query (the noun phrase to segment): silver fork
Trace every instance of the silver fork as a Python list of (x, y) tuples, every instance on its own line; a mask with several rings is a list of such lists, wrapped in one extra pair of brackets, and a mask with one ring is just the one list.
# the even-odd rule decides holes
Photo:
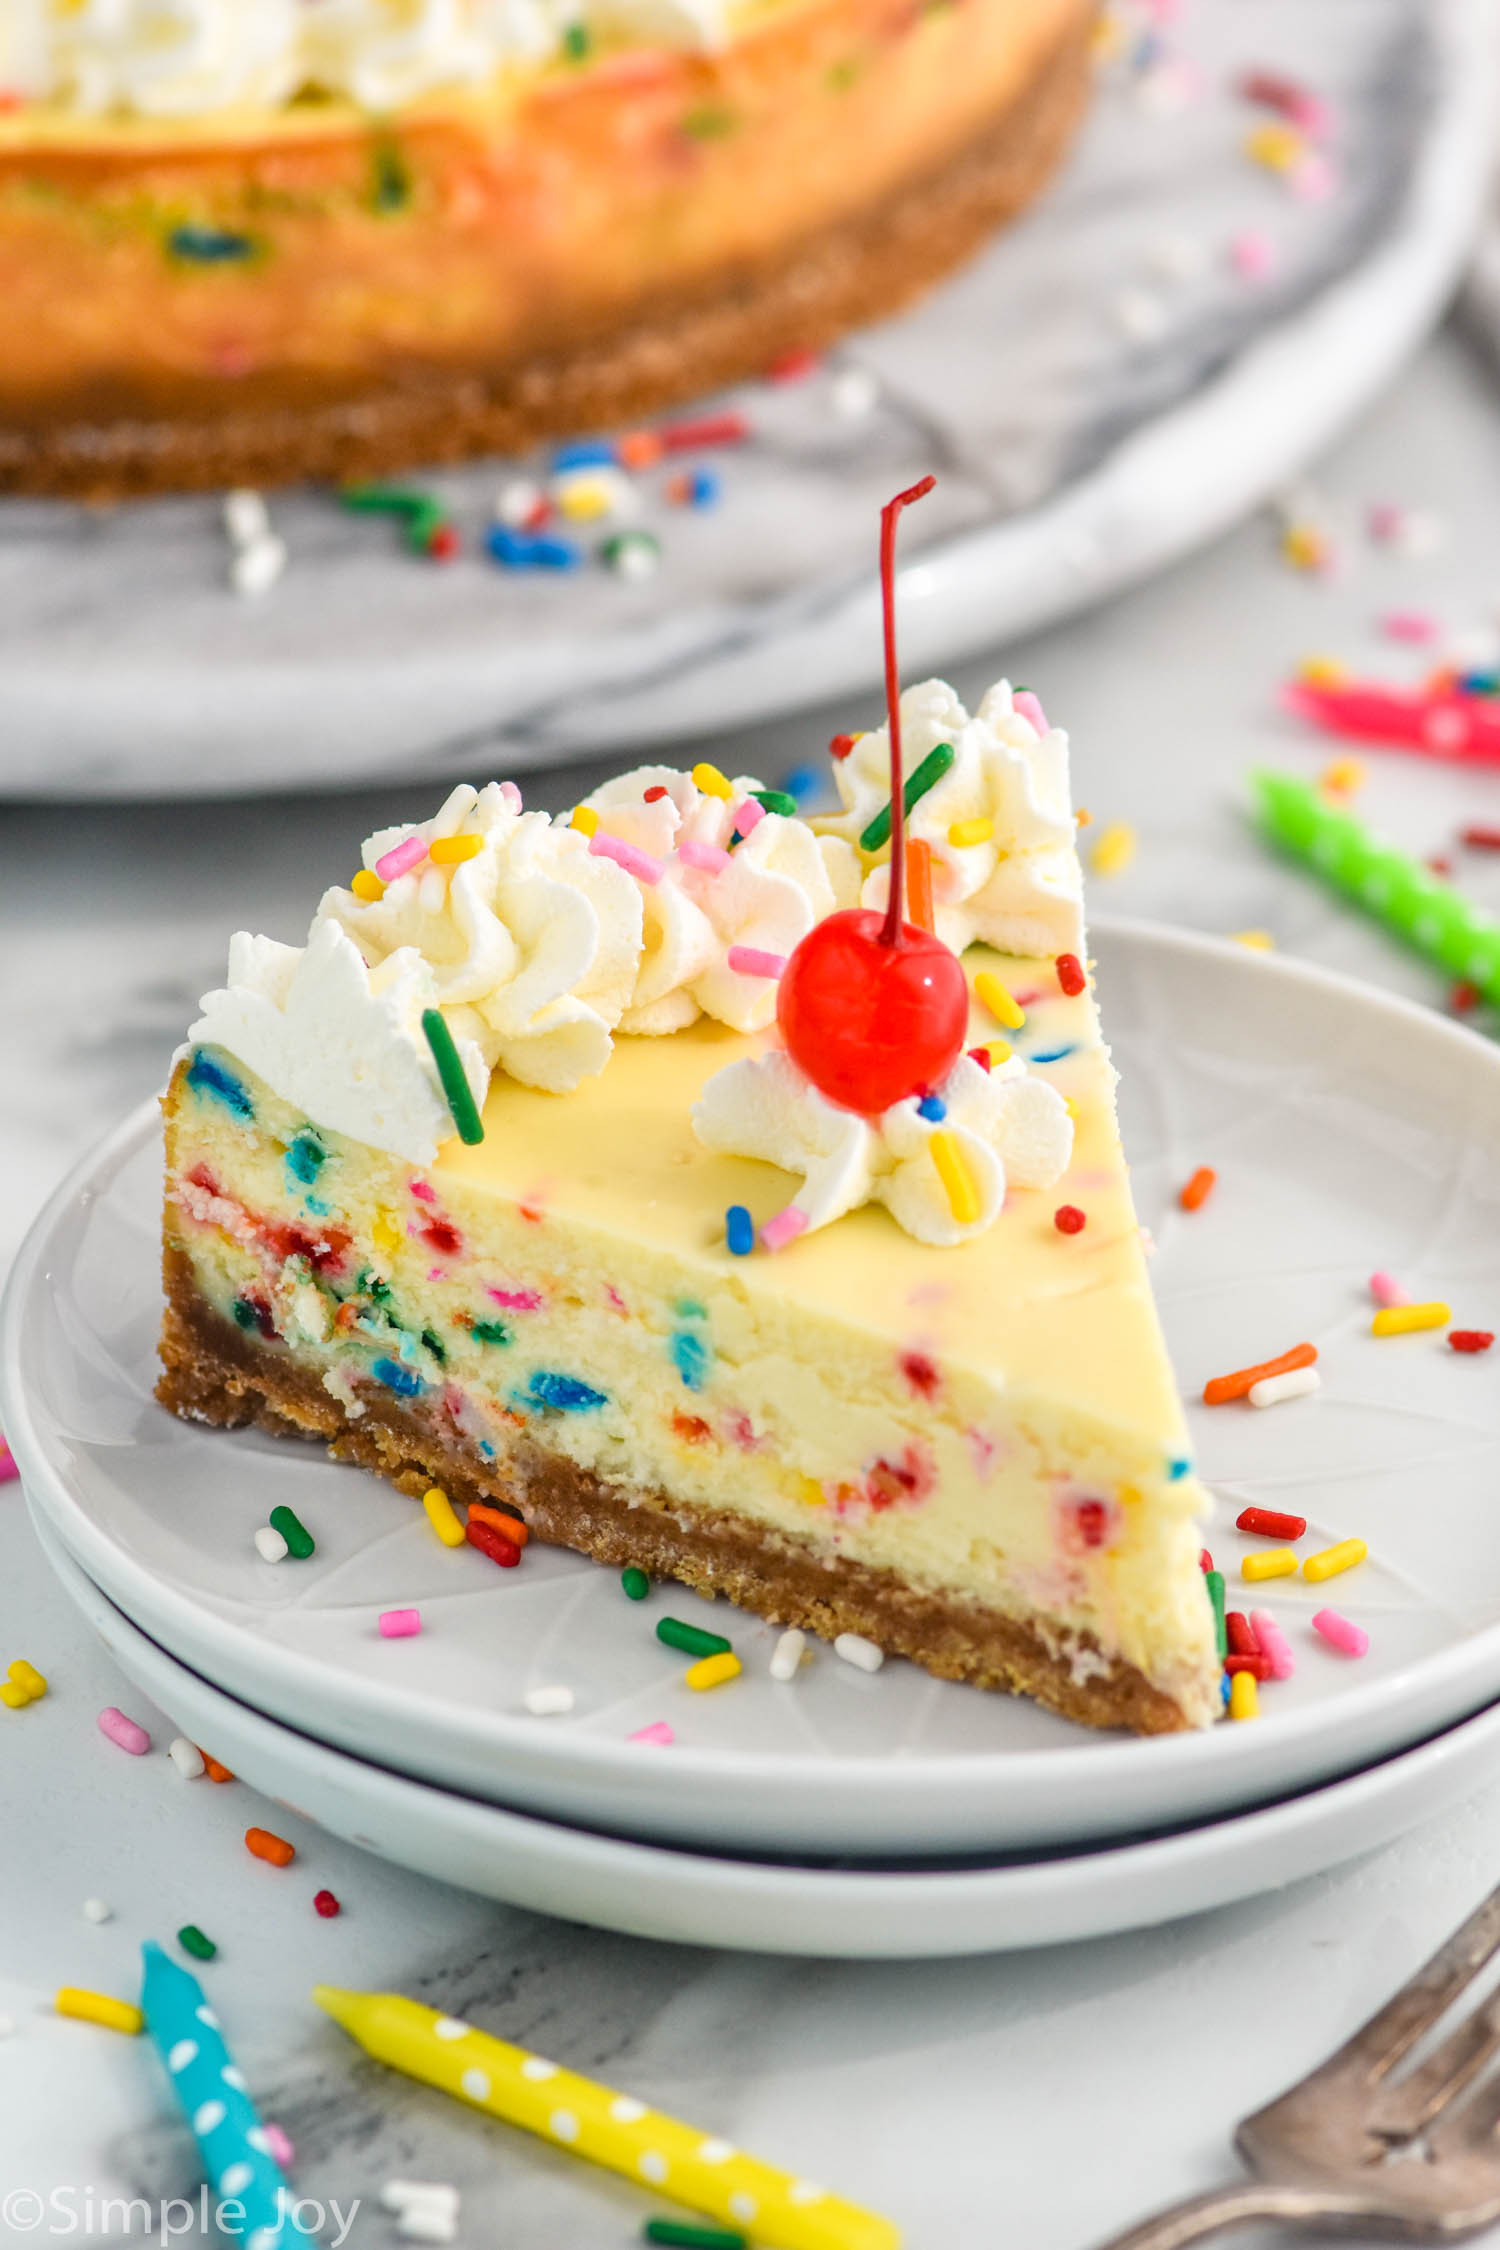
[(1456, 2242), (1500, 2221), (1500, 2077), (1460, 2105), (1458, 2099), (1500, 2049), (1500, 1993), (1486, 2000), (1401, 2081), (1391, 2083), (1392, 2072), (1500, 1949), (1500, 1892), (1498, 1888), (1414, 1977), (1322, 2066), (1238, 2126), (1235, 2145), (1256, 2178), (1188, 2199), (1101, 2246), (1099, 2250), (1180, 2250), (1253, 2220), (1278, 2219), (1311, 2233), (1415, 2242)]

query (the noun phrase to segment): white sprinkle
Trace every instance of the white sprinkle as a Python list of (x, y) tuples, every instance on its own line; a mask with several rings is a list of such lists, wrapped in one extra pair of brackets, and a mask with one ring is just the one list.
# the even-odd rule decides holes
[(227, 492), (223, 501), (223, 521), (226, 534), (237, 548), (251, 547), (270, 533), (270, 519), (262, 493), (252, 488), (240, 488)]
[(655, 576), (661, 567), (661, 551), (659, 542), (649, 533), (634, 532), (619, 535), (606, 543), (604, 554), (609, 567), (617, 575), (631, 582), (641, 582)]
[(874, 410), (879, 398), (879, 384), (874, 374), (866, 368), (855, 366), (841, 369), (833, 379), (830, 396), (833, 412), (842, 419), (861, 420)]
[(514, 479), (502, 486), (496, 497), (493, 508), (493, 517), (496, 522), (513, 529), (525, 528), (537, 511), (545, 502), (545, 496), (538, 483), (525, 479)]
[(846, 1662), (868, 1673), (878, 1672), (884, 1662), (884, 1652), (867, 1638), (851, 1632), (846, 1632), (837, 1636), (834, 1643), (835, 1653)]
[(791, 1628), (781, 1634), (772, 1655), (769, 1668), (771, 1677), (778, 1682), (789, 1682), (797, 1676), (806, 1645), (806, 1635), (802, 1630)]
[(456, 2219), (459, 2209), (460, 2197), (458, 2188), (448, 2183), (413, 2181), (398, 2178), (389, 2181), (381, 2188), (379, 2200), (382, 2208), (388, 2212), (399, 2213), (416, 2203), (444, 2211)]
[(202, 1777), (206, 1770), (205, 1763), (201, 1751), (184, 1736), (177, 1736), (168, 1746), (168, 1758), (184, 1779), (190, 1780)]
[(1114, 299), (1112, 308), (1116, 322), (1125, 335), (1135, 341), (1144, 342), (1153, 340), (1162, 334), (1167, 324), (1165, 309), (1157, 298), (1146, 291), (1132, 288), (1118, 292)]
[(528, 1713), (538, 1716), (565, 1715), (572, 1712), (575, 1700), (574, 1691), (566, 1685), (559, 1684), (532, 1688), (525, 1692), (523, 1701)]
[(259, 1528), (254, 1535), (254, 1544), (261, 1558), (267, 1562), (274, 1563), (285, 1559), (289, 1552), (288, 1543), (279, 1531), (269, 1525)]
[(265, 537), (237, 550), (230, 565), (230, 580), (235, 591), (244, 598), (257, 598), (269, 592), (282, 576), (288, 559), (286, 545), (277, 535), (268, 533)]
[(1316, 1392), (1321, 1386), (1321, 1377), (1316, 1366), (1307, 1366), (1262, 1379), (1251, 1386), (1247, 1395), (1251, 1405), (1259, 1409)]
[(90, 1897), (84, 1901), (82, 1911), (85, 1919), (96, 1925), (105, 1923), (113, 1918), (113, 1910), (107, 1902), (97, 1897)]
[(396, 2218), (395, 2232), (400, 2239), (420, 2243), (450, 2244), (457, 2239), (457, 2217), (438, 2206), (412, 2202)]

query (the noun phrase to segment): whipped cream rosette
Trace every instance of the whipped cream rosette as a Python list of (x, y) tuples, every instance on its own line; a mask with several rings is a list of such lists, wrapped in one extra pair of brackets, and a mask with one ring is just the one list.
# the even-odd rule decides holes
[[(954, 1246), (986, 1231), (1000, 1215), (1008, 1186), (1049, 1187), (1068, 1166), (1074, 1131), (1062, 1097), (1015, 1059), (990, 1072), (964, 1054), (936, 1090), (945, 1115), (925, 1117), (916, 1099), (901, 1101), (874, 1119), (837, 1107), (817, 1091), (783, 1049), (732, 1063), (709, 1079), (691, 1115), (695, 1134), (705, 1146), (719, 1153), (758, 1158), (803, 1175), (803, 1185), (788, 1209), (805, 1220), (804, 1233), (822, 1227), (868, 1201), (882, 1202), (909, 1236), (935, 1246)], [(968, 1223), (957, 1219), (936, 1161), (934, 1135), (947, 1133), (976, 1189), (978, 1211)]]
[[(776, 1013), (775, 977), (745, 974), (728, 963), (735, 948), (784, 960), (814, 923), (835, 909), (837, 881), (847, 890), (858, 875), (853, 853), (837, 838), (820, 840), (802, 819), (764, 810), (755, 797), (764, 785), (746, 776), (733, 781), (729, 798), (699, 788), (689, 773), (645, 766), (603, 785), (584, 802), (599, 817), (599, 831), (643, 854), (649, 866), (638, 879), (644, 917), (643, 948), (632, 994), (618, 1025), (623, 1032), (662, 1034), (683, 1028), (704, 1013), (742, 1032), (764, 1029)], [(738, 822), (753, 823), (730, 851)]]
[(297, 0), (6, 0), (1, 13), (17, 12), (18, 28), (12, 34), (31, 74), (28, 89), (88, 115), (118, 109), (149, 117), (181, 118), (243, 103), (271, 105), (286, 101), (301, 82), (301, 21)]
[[(1081, 949), (1083, 941), (1082, 885), (1069, 797), (1067, 735), (1055, 727), (1042, 734), (1015, 706), (1008, 682), (991, 687), (972, 718), (947, 683), (931, 680), (909, 687), (900, 698), (903, 765), (908, 778), (939, 744), (952, 745), (954, 762), (911, 807), (906, 833), (929, 846), (936, 934), (957, 953), (979, 940), (1009, 954), (1038, 958)], [(861, 736), (833, 772), (844, 810), (813, 822), (821, 835), (843, 839), (852, 849), (890, 801), (888, 730), (884, 727)], [(889, 876), (883, 849), (878, 861), (867, 855), (856, 902), (880, 910), (887, 904)]]

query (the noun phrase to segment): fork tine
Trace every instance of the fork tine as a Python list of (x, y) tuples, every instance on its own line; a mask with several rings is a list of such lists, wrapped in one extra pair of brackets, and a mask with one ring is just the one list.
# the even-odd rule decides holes
[(1379, 2093), (1367, 2118), (1371, 2131), (1406, 2136), (1422, 2131), (1456, 2097), (1500, 2050), (1500, 1998), (1495, 1998), (1459, 2026), (1419, 2068), (1398, 2085), (1386, 2085)]
[(1312, 2076), (1319, 2079), (1356, 2070), (1372, 2080), (1381, 2080), (1458, 1997), (1500, 1947), (1500, 1890), (1498, 1886), (1429, 1961)]

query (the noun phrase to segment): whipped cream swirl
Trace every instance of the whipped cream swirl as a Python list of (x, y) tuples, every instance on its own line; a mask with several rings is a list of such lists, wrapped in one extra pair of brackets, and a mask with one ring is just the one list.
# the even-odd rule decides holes
[[(941, 742), (953, 745), (954, 763), (908, 814), (907, 834), (930, 846), (935, 932), (957, 953), (977, 939), (1009, 955), (1039, 958), (1082, 949), (1083, 939), (1082, 885), (1069, 792), (1067, 735), (1060, 729), (1041, 730), (1016, 706), (1011, 687), (1003, 680), (989, 690), (972, 718), (949, 685), (936, 679), (909, 687), (901, 697), (903, 763), (908, 776)], [(859, 737), (848, 757), (833, 766), (843, 812), (814, 820), (819, 833), (845, 840), (853, 850), (870, 822), (889, 802), (889, 735), (885, 726)], [(883, 909), (888, 901), (888, 852), (838, 902)]]
[[(915, 1098), (900, 1102), (875, 1119), (830, 1104), (783, 1049), (730, 1064), (709, 1079), (691, 1115), (697, 1139), (716, 1152), (762, 1159), (803, 1176), (803, 1185), (787, 1210), (802, 1223), (783, 1235), (819, 1229), (868, 1201), (882, 1202), (909, 1236), (933, 1246), (954, 1246), (987, 1231), (1003, 1210), (1007, 1186), (1047, 1188), (1061, 1176), (1071, 1157), (1073, 1127), (1062, 1097), (1015, 1058), (989, 1072), (962, 1054), (937, 1091), (946, 1113), (940, 1121), (923, 1116)], [(957, 1219), (933, 1154), (933, 1136), (941, 1130), (950, 1136), (977, 1191), (978, 1214), (969, 1222)]]
[(75, 0), (6, 0), (5, 14), (13, 10), (17, 21), (8, 33), (19, 59), (18, 89), (88, 115), (119, 109), (149, 118), (178, 119), (246, 102), (270, 107), (288, 100), (301, 81), (301, 14), (296, 0)]

